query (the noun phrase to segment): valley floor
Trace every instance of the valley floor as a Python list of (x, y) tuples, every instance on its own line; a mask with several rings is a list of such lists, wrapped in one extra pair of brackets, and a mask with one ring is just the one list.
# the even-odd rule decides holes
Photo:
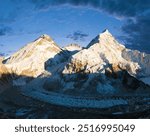
[[(85, 119), (105, 119), (110, 118), (114, 119), (116, 118), (125, 119), (131, 118), (129, 119), (146, 118), (150, 118), (150, 96), (143, 96), (139, 95), (135, 96), (109, 96), (105, 97), (103, 96), (95, 98), (84, 98), (76, 97), (60, 94), (50, 92), (40, 91), (42, 92), (36, 91), (31, 91), (25, 93), (25, 90), (22, 92), (16, 90), (15, 97), (15, 99), (13, 95), (8, 95), (8, 92), (1, 95), (0, 112), (0, 118), (19, 118), (28, 119), (26, 118), (35, 119), (56, 119), (54, 118), (61, 119), (78, 119), (76, 118)], [(6, 98), (4, 99), (1, 98)]]

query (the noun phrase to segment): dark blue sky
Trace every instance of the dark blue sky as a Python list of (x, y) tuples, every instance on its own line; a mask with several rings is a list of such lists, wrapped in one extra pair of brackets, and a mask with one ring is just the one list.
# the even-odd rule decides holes
[(71, 43), (77, 43), (82, 46), (86, 46), (95, 36), (101, 32), (106, 28), (117, 38), (121, 41), (126, 44), (127, 47), (144, 51), (150, 53), (150, 38), (149, 34), (150, 30), (150, 17), (149, 19), (150, 11), (150, 4), (149, 0), (125, 0), (127, 1), (119, 0), (0, 0), (0, 54), (10, 54), (14, 52), (26, 44), (34, 40), (38, 37), (43, 34), (47, 34), (51, 36), (59, 46), (63, 47)]

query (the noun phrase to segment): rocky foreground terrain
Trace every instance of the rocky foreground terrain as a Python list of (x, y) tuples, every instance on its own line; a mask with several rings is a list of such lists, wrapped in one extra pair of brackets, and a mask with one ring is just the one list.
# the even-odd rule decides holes
[(139, 51), (127, 49), (125, 46), (117, 42), (117, 41), (108, 30), (106, 30), (97, 36), (88, 44), (86, 48), (82, 48), (75, 43), (63, 48), (59, 47), (48, 35), (43, 35), (31, 43), (30, 43), (8, 58), (7, 59), (3, 58), (0, 59), (0, 117), (3, 118), (150, 118), (150, 54), (143, 53)]

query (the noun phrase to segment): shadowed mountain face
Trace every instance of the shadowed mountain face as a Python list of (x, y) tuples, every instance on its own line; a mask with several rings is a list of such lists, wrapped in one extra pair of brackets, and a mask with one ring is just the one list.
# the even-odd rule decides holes
[[(128, 118), (129, 116), (134, 118), (143, 117), (143, 112), (149, 110), (150, 106), (149, 104), (150, 96), (150, 54), (143, 53), (125, 48), (126, 47), (117, 42), (108, 30), (106, 30), (90, 42), (86, 49), (73, 44), (63, 48), (61, 48), (47, 35), (42, 35), (36, 40), (21, 49), (9, 58), (1, 61), (0, 66), (0, 106), (2, 117), (14, 118), (80, 118), (84, 117), (83, 115), (88, 114), (85, 118)], [(72, 117), (69, 116), (69, 113), (72, 113)], [(40, 110), (43, 109), (44, 113)], [(68, 116), (64, 116), (64, 114)]]

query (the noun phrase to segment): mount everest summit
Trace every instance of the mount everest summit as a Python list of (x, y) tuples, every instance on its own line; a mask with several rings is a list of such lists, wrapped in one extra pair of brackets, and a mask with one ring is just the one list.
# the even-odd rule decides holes
[[(18, 106), (23, 105), (28, 108), (28, 106), (23, 104), (27, 96), (32, 101), (41, 102), (53, 105), (75, 108), (84, 108), (88, 109), (92, 108), (101, 109), (113, 108), (122, 105), (124, 110), (126, 106), (135, 105), (137, 106), (128, 109), (129, 112), (140, 112), (141, 104), (143, 109), (149, 109), (148, 105), (142, 105), (144, 103), (149, 103), (150, 89), (150, 54), (143, 53), (139, 51), (128, 49), (117, 41), (108, 30), (105, 30), (91, 41), (85, 49), (75, 44), (68, 45), (67, 47), (61, 48), (47, 35), (43, 35), (31, 43), (30, 43), (8, 58), (0, 61), (0, 89), (1, 95), (0, 100), (4, 102), (0, 105), (0, 109), (8, 111), (3, 107), (7, 105), (5, 101), (10, 101)], [(16, 111), (15, 116), (19, 109), (15, 107), (14, 108)], [(9, 93), (13, 95), (9, 97)], [(140, 102), (140, 105), (136, 104)], [(32, 106), (30, 108), (31, 111)]]

